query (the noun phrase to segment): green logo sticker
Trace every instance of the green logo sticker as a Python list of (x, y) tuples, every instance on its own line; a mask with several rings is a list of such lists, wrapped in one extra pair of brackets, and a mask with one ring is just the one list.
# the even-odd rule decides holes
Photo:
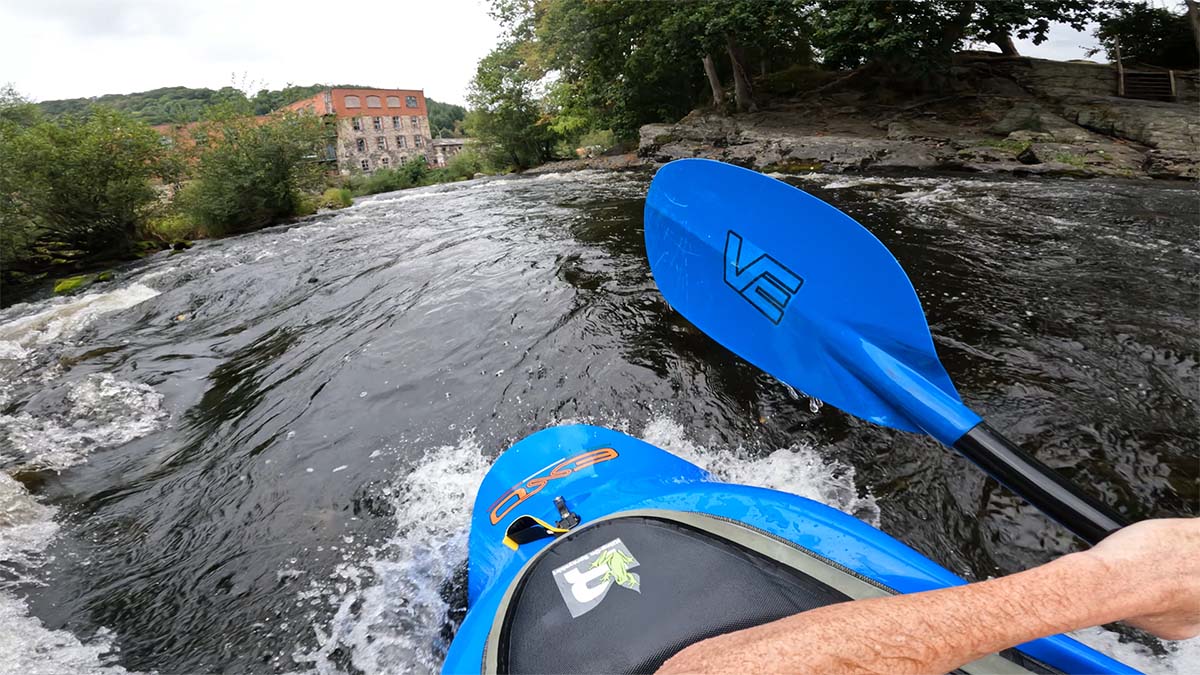
[(581, 616), (599, 605), (613, 585), (619, 586), (640, 593), (640, 575), (629, 570), (640, 565), (629, 549), (618, 538), (555, 569), (552, 575), (573, 618)]

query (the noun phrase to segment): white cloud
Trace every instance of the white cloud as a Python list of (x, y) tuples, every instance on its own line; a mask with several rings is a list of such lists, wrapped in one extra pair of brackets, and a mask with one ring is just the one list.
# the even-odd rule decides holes
[(424, 89), (428, 97), (462, 104), (477, 61), (496, 43), (499, 31), (482, 0), (397, 1), (263, 0), (17, 0), (1, 4), (0, 83), (12, 82), (20, 92), (38, 100), (134, 92), (166, 86), (279, 88), (287, 84), (329, 83)]
[(1034, 45), (1031, 39), (1023, 39), (1014, 38), (1018, 51), (1023, 55), (1039, 58), (1058, 60), (1089, 59), (1105, 63), (1106, 58), (1103, 51), (1089, 57), (1087, 51), (1100, 47), (1094, 35), (1095, 25), (1090, 23), (1083, 32), (1076, 31), (1067, 24), (1051, 24), (1046, 40), (1040, 45)]

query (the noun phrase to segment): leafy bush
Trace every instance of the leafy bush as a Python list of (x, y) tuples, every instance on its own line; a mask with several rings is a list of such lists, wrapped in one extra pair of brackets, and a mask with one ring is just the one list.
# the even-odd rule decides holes
[(141, 238), (149, 240), (170, 243), (181, 240), (188, 240), (200, 238), (203, 233), (191, 219), (184, 213), (177, 211), (171, 211), (148, 219), (141, 229)]
[(597, 156), (606, 152), (616, 145), (617, 140), (614, 132), (610, 129), (602, 129), (587, 132), (580, 137), (577, 143), (578, 148), (583, 151), (584, 156)]
[(447, 179), (451, 181), (463, 178), (471, 178), (477, 173), (484, 173), (483, 158), (476, 152), (472, 150), (463, 150), (449, 159), (445, 168)]
[(222, 113), (201, 129), (208, 141), (201, 150), (196, 168), (196, 180), (178, 199), (182, 210), (196, 223), (215, 232), (252, 230), (301, 214), (304, 206), (303, 195), (316, 190), (322, 183), (323, 170), (318, 158), (324, 145), (323, 124), (318, 117), (285, 113), (265, 120), (258, 118)]
[(366, 195), (392, 191), (412, 187), (411, 183), (406, 180), (399, 170), (391, 169), (379, 169), (364, 178), (356, 187), (354, 194), (359, 195)]
[(428, 169), (424, 156), (420, 156), (409, 160), (396, 169), (380, 169), (366, 176), (351, 176), (344, 185), (351, 190), (354, 195), (367, 195), (393, 191), (430, 184), (441, 181), (434, 180), (435, 174)]
[(345, 188), (330, 188), (325, 190), (320, 201), (321, 208), (335, 209), (347, 207), (353, 204), (352, 194), (350, 190)]
[(60, 248), (76, 250), (86, 254), (119, 253), (129, 249), (138, 228), (161, 199), (152, 179), (173, 180), (180, 166), (172, 161), (158, 134), (145, 125), (111, 109), (94, 108), (84, 116), (22, 124), (7, 117), (0, 125), (0, 167), (4, 168), (0, 191), (11, 196), (0, 209), (5, 231), (5, 247), (41, 238)]
[(320, 208), (320, 197), (315, 194), (304, 193), (299, 196), (293, 216), (300, 217), (309, 216), (317, 213)]

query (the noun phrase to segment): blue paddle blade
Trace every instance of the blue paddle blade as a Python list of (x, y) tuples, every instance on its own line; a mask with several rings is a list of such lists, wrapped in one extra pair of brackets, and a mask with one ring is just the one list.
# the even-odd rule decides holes
[(845, 213), (796, 188), (756, 172), (710, 160), (685, 158), (661, 167), (650, 186), (645, 209), (646, 252), (656, 281), (666, 300), (703, 332), (784, 383), (870, 422), (907, 431), (924, 431), (950, 446), (981, 420), (964, 405), (938, 359), (919, 300), (904, 270), (879, 240)]

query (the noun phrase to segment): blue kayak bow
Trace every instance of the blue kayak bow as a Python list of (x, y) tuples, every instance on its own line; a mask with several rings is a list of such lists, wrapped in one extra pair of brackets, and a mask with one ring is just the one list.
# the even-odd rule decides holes
[(1123, 525), (1119, 517), (996, 432), (965, 406), (937, 356), (919, 300), (903, 268), (877, 238), (843, 212), (790, 185), (750, 170), (710, 160), (685, 158), (663, 166), (652, 181), (645, 206), (645, 236), (648, 259), (655, 279), (666, 300), (704, 333), (779, 380), (854, 415), (883, 426), (927, 434), (958, 451), (1049, 516), (1092, 544)]

